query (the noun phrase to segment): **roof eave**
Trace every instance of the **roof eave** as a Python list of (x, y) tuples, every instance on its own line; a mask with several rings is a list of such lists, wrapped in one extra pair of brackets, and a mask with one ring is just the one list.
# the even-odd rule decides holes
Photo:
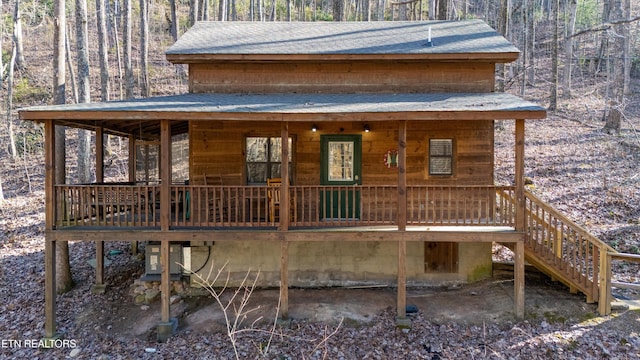
[(481, 61), (499, 63), (508, 63), (516, 60), (519, 56), (519, 51), (512, 52), (460, 53), (396, 54), (186, 54), (170, 53), (166, 54), (167, 60), (174, 64), (186, 64), (224, 62), (260, 62), (283, 61), (398, 61), (432, 61), (455, 62)]

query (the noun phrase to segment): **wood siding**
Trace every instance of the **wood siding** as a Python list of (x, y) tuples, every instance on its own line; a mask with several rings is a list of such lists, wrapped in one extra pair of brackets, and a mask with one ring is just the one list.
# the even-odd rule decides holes
[(238, 63), (189, 64), (189, 73), (190, 93), (288, 93), (292, 92), (335, 93), (392, 93), (437, 92), (489, 92), (494, 90), (494, 64), (483, 62), (466, 63), (462, 62), (441, 63), (437, 62), (398, 62), (380, 61), (376, 62), (356, 62), (332, 63), (310, 62)]
[[(407, 136), (407, 185), (429, 184), (434, 185), (493, 185), (493, 121), (443, 121), (442, 122), (416, 123), (409, 122)], [(370, 124), (371, 132), (364, 134), (362, 123), (323, 123), (317, 132), (311, 132), (312, 123), (293, 123), (289, 125), (290, 136), (294, 139), (292, 177), (292, 185), (320, 185), (320, 134), (362, 134), (362, 185), (397, 185), (397, 168), (387, 168), (384, 164), (383, 157), (387, 150), (397, 149), (398, 129), (397, 124), (377, 122)], [(202, 184), (204, 176), (231, 175), (225, 185), (241, 185), (245, 183), (244, 154), (244, 140), (246, 136), (279, 136), (279, 129), (267, 123), (246, 122), (190, 121), (190, 177), (194, 184)], [(452, 176), (428, 176), (428, 144), (430, 138), (454, 138), (454, 172)]]

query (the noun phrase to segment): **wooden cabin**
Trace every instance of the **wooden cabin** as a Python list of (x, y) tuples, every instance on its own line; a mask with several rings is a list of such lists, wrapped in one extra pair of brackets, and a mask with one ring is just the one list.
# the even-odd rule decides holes
[[(102, 241), (160, 241), (162, 270), (171, 268), (169, 250), (178, 245), (193, 271), (206, 274), (211, 266), (226, 265), (235, 281), (251, 269), (260, 269), (259, 285), (281, 287), (281, 316), (287, 317), (289, 286), (391, 285), (397, 288), (397, 321), (405, 322), (406, 286), (475, 281), (492, 275), (492, 242), (510, 243), (515, 252), (514, 314), (521, 318), (524, 313), (524, 245), (527, 222), (524, 183), (524, 122), (546, 117), (546, 109), (510, 94), (495, 92), (495, 64), (515, 61), (520, 52), (481, 20), (450, 22), (200, 22), (190, 29), (165, 53), (169, 62), (189, 65), (189, 94), (103, 103), (34, 107), (21, 110), (20, 118), (44, 123), (46, 140), (46, 331), (49, 337), (55, 333), (54, 245), (56, 241), (97, 241), (97, 285), (103, 285)], [(96, 184), (55, 184), (54, 128), (57, 124), (96, 131)], [(494, 186), (494, 120), (515, 121), (513, 185)], [(104, 183), (102, 141), (104, 134), (123, 136), (130, 141), (130, 183), (116, 184)], [(172, 177), (172, 137), (183, 134), (188, 140), (188, 179)], [(162, 271), (160, 339), (170, 335), (176, 325), (169, 315), (169, 271)], [(135, 171), (142, 155), (155, 145), (159, 152), (158, 176), (150, 179), (148, 171)]]

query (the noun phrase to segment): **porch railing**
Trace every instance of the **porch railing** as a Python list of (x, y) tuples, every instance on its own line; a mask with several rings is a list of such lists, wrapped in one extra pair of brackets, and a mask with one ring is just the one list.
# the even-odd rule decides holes
[[(525, 240), (525, 248), (530, 261), (536, 262), (537, 267), (544, 267), (551, 276), (563, 281), (573, 290), (578, 290), (584, 293), (587, 297), (588, 302), (598, 301), (607, 286), (606, 273), (608, 266), (605, 261), (607, 252), (614, 250), (606, 244), (529, 192), (525, 192), (527, 233)], [(600, 287), (603, 282), (605, 287)]]
[(130, 226), (135, 227), (153, 227), (159, 225), (159, 217), (155, 216), (156, 211), (155, 204), (159, 203), (159, 186), (138, 186), (118, 184), (108, 185), (62, 185), (56, 186), (56, 226), (83, 226), (116, 227)]
[[(170, 227), (205, 227), (222, 228), (245, 227), (277, 227), (285, 214), (280, 214), (281, 204), (275, 204), (273, 193), (280, 188), (258, 186), (170, 185)], [(397, 186), (289, 186), (289, 227), (331, 227), (397, 225), (398, 199)], [(148, 227), (160, 227), (160, 185), (56, 185), (57, 199), (57, 226)], [(513, 226), (515, 209), (509, 198), (513, 196), (514, 187), (478, 186), (413, 186), (407, 186), (407, 225), (455, 226)], [(275, 206), (278, 211), (271, 211)]]

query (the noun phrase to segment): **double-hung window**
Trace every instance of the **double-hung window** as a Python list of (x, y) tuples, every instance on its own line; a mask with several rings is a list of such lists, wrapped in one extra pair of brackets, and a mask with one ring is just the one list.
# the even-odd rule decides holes
[(430, 139), (429, 144), (429, 175), (453, 175), (453, 139)]
[[(282, 153), (281, 137), (256, 137), (252, 136), (246, 138), (245, 159), (246, 164), (247, 184), (266, 184), (268, 179), (281, 177)], [(294, 173), (291, 166), (292, 162), (292, 140), (290, 137), (288, 143), (289, 164), (290, 174)]]

